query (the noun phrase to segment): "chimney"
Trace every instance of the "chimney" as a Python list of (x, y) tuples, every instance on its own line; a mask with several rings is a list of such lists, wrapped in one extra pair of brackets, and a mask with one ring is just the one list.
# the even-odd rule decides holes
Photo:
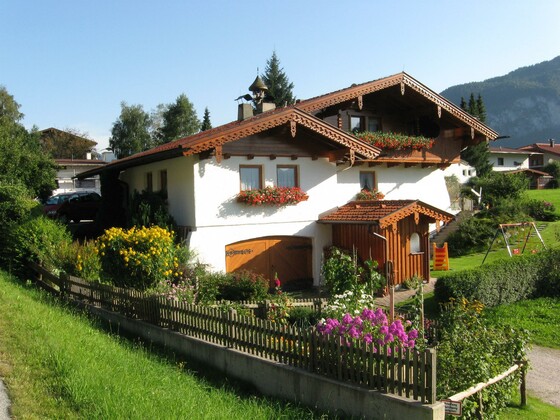
[(549, 141), (550, 147), (555, 147), (555, 140), (551, 138), (550, 140), (549, 138)]
[(238, 105), (238, 121), (242, 121), (253, 116), (253, 108), (251, 104), (249, 103), (242, 103)]

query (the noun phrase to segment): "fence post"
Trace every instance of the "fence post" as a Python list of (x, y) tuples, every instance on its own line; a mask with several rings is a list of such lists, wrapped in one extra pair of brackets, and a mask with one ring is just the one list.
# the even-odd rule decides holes
[(521, 406), (526, 406), (527, 402), (526, 387), (526, 377), (527, 365), (526, 361), (522, 361), (518, 363), (522, 364), (521, 365), (521, 381), (520, 386), (521, 402)]
[(426, 386), (427, 390), (425, 395), (428, 403), (432, 404), (436, 402), (437, 387), (436, 378), (437, 368), (436, 363), (437, 357), (435, 348), (429, 348), (425, 350), (426, 356), (425, 360), (429, 366), (429, 369), (426, 373), (426, 379), (427, 381)]
[(237, 316), (236, 318), (237, 313), (235, 309), (231, 308), (230, 308), (226, 316), (228, 324), (227, 328), (228, 334), (228, 348), (234, 348), (235, 332), (234, 320), (236, 320)]

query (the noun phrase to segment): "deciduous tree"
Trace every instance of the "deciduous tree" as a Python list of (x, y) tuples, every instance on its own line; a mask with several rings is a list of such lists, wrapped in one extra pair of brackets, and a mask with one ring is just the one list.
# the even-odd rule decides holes
[(177, 97), (175, 103), (169, 105), (167, 109), (163, 114), (163, 125), (159, 131), (159, 144), (167, 143), (176, 139), (194, 134), (200, 131), (201, 125), (193, 105), (185, 94), (182, 94)]
[(144, 110), (142, 105), (128, 105), (123, 101), (121, 104), (121, 113), (119, 117), (115, 122), (111, 131), (112, 135), (109, 140), (109, 144), (115, 155), (119, 159), (147, 150), (153, 146), (152, 139), (150, 135), (150, 116)]

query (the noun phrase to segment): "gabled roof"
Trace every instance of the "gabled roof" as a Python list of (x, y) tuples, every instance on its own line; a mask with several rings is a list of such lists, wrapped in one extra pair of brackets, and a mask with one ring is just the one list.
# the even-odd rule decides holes
[(512, 148), (508, 148), (500, 146), (496, 147), (489, 147), (490, 154), (491, 153), (496, 154), (509, 154), (526, 155), (528, 156), (533, 154), (536, 153), (530, 150), (525, 150)]
[(492, 140), (498, 138), (498, 133), (462, 109), (422, 84), (406, 73), (403, 72), (398, 74), (357, 85), (313, 98), (299, 102), (298, 107), (303, 110), (309, 112), (313, 112), (340, 103), (357, 99), (362, 96), (394, 86), (400, 85), (401, 91), (403, 95), (407, 87), (412, 89), (432, 102), (443, 110), (451, 114), (488, 138)]
[(105, 169), (123, 169), (155, 161), (176, 157), (182, 155), (187, 156), (195, 154), (221, 146), (226, 143), (259, 133), (284, 124), (289, 124), (293, 137), (296, 133), (298, 125), (305, 127), (336, 143), (348, 148), (358, 157), (365, 159), (374, 159), (382, 152), (379, 148), (359, 139), (353, 135), (345, 132), (322, 120), (293, 106), (290, 106), (263, 113), (241, 121), (236, 121), (158, 146), (152, 149), (129, 156), (112, 162), (107, 165)]
[(319, 217), (319, 222), (335, 224), (378, 224), (381, 228), (385, 228), (413, 214), (424, 215), (434, 220), (442, 221), (447, 223), (454, 219), (453, 215), (418, 200), (381, 200), (377, 201), (354, 201), (337, 208), (337, 209)]
[(518, 148), (521, 150), (525, 150), (544, 153), (554, 154), (560, 156), (560, 144), (552, 143), (536, 143)]
[(511, 170), (507, 171), (503, 171), (503, 173), (512, 174), (520, 173), (529, 174), (534, 174), (540, 176), (544, 178), (553, 178), (551, 175), (545, 172), (529, 168), (522, 168), (524, 169)]

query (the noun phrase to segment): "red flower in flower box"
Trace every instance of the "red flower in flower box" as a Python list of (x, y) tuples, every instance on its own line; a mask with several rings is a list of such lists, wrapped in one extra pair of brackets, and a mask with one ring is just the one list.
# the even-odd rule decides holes
[(262, 189), (249, 190), (241, 191), (237, 196), (237, 201), (240, 202), (255, 206), (264, 204), (269, 205), (274, 205), (278, 206), (296, 204), (302, 201), (306, 201), (309, 196), (298, 187), (266, 187)]

